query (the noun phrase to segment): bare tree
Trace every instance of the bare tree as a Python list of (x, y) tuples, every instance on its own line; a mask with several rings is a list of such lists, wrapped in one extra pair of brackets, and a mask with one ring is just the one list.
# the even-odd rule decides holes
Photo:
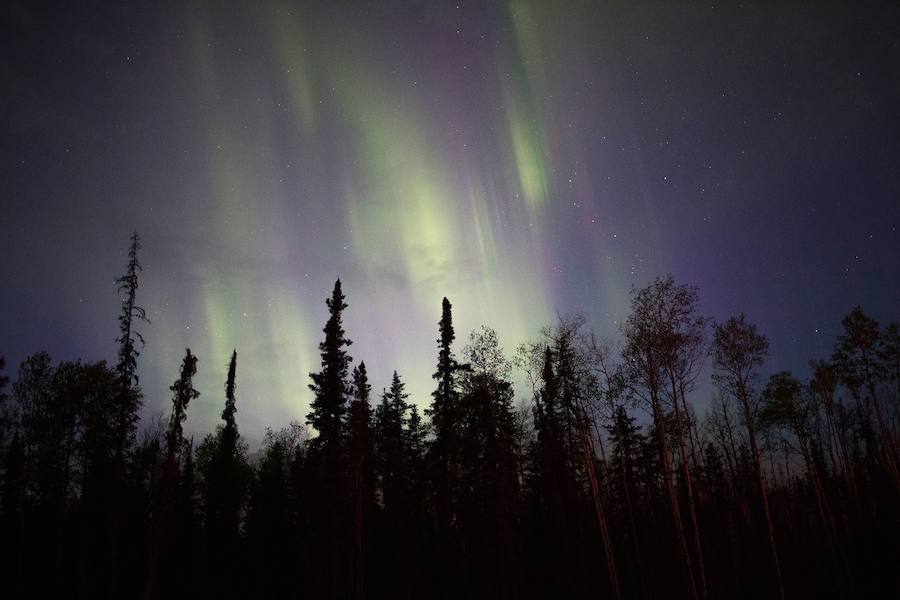
[(761, 463), (755, 428), (759, 409), (760, 399), (753, 388), (758, 376), (757, 369), (763, 364), (768, 350), (768, 339), (758, 332), (756, 326), (746, 320), (742, 313), (739, 317), (732, 317), (723, 324), (715, 325), (714, 343), (712, 348), (714, 367), (713, 380), (723, 393), (730, 395), (737, 400), (747, 433), (766, 523), (773, 569), (779, 598), (784, 598), (784, 593), (780, 563), (776, 544), (767, 491)]
[[(634, 291), (632, 295), (631, 312), (623, 328), (625, 346), (623, 354), (629, 388), (650, 410), (656, 427), (663, 470), (664, 482), (673, 519), (686, 584), (692, 598), (705, 597), (705, 586), (701, 567), (699, 583), (695, 577), (674, 482), (672, 460), (667, 441), (666, 414), (664, 404), (675, 356), (676, 319), (686, 308), (680, 305), (692, 297), (676, 285), (671, 276), (655, 281), (647, 287)], [(696, 529), (696, 519), (692, 522)]]

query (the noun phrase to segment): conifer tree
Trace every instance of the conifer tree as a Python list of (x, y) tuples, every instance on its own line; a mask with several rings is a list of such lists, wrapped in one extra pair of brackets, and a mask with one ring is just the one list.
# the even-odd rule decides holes
[[(556, 375), (561, 413), (565, 433), (564, 439), (567, 467), (580, 490), (583, 481), (589, 490), (607, 564), (607, 572), (613, 595), (617, 598), (621, 597), (618, 574), (612, 547), (604, 502), (601, 496), (599, 480), (596, 470), (596, 458), (592, 440), (588, 432), (589, 420), (585, 405), (586, 390), (594, 383), (580, 365), (581, 360), (576, 347), (576, 334), (583, 321), (579, 318), (562, 320), (555, 336), (556, 364)], [(576, 492), (572, 498), (577, 498), (581, 495)]]
[(428, 455), (430, 474), (432, 481), (437, 526), (439, 535), (448, 535), (454, 519), (453, 507), (456, 483), (456, 469), (454, 453), (458, 445), (457, 441), (459, 425), (458, 418), (458, 393), (456, 375), (463, 367), (456, 361), (452, 348), (455, 335), (452, 320), (452, 305), (445, 296), (442, 301), (442, 314), (439, 322), (438, 355), (437, 368), (433, 376), (437, 383), (437, 388), (432, 394), (432, 403), (426, 413), (430, 418), (434, 437), (429, 448)]
[[(184, 442), (183, 424), (187, 416), (187, 409), (191, 401), (199, 397), (201, 393), (192, 386), (197, 367), (197, 357), (187, 348), (179, 372), (179, 377), (169, 388), (172, 393), (172, 411), (169, 417), (166, 434), (166, 453), (159, 493), (156, 501), (143, 595), (148, 599), (154, 597), (160, 588), (166, 590), (168, 583), (168, 576), (172, 566), (170, 549), (179, 543), (179, 508), (184, 507), (182, 468), (186, 463), (186, 451), (193, 449)], [(190, 474), (193, 481), (193, 455), (190, 456)]]
[(231, 545), (237, 536), (243, 495), (242, 475), (243, 457), (239, 443), (240, 437), (236, 421), (236, 368), (237, 354), (234, 350), (229, 362), (225, 388), (225, 405), (222, 413), (223, 425), (215, 436), (211, 436), (212, 448), (212, 456), (207, 465), (207, 517), (214, 548)]
[(503, 354), (495, 331), (486, 326), (472, 332), (463, 352), (467, 367), (460, 376), (460, 465), (462, 487), (467, 493), (460, 497), (460, 519), (463, 538), (470, 555), (470, 568), (477, 589), (496, 597), (515, 597), (516, 579), (512, 574), (518, 568), (520, 544), (515, 527), (520, 514), (519, 475), (514, 414), (512, 404), (514, 395), (511, 380), (511, 365)]
[(184, 445), (183, 424), (187, 416), (187, 409), (190, 402), (200, 396), (200, 392), (194, 389), (192, 378), (196, 374), (197, 364), (197, 359), (188, 348), (181, 365), (179, 378), (168, 388), (173, 392), (172, 403), (172, 411), (170, 415), (166, 440), (167, 444), (167, 460), (173, 462), (179, 458)]
[(226, 399), (225, 407), (222, 413), (222, 418), (225, 423), (222, 436), (222, 455), (228, 460), (233, 460), (237, 449), (237, 443), (239, 435), (235, 417), (237, 411), (235, 394), (236, 386), (235, 380), (236, 376), (236, 365), (237, 355), (235, 349), (229, 362), (227, 378), (225, 383)]
[(533, 409), (534, 428), (536, 433), (532, 495), (537, 505), (537, 529), (539, 533), (535, 547), (536, 558), (542, 566), (542, 577), (539, 581), (541, 595), (545, 596), (556, 593), (574, 594), (579, 585), (569, 570), (576, 566), (578, 550), (571, 541), (575, 538), (574, 509), (578, 503), (571, 500), (576, 484), (566, 463), (559, 403), (559, 388), (554, 367), (554, 356), (550, 346), (545, 346), (542, 353), (543, 357), (540, 373), (540, 387), (536, 394)]
[[(168, 574), (165, 587), (173, 595), (186, 595), (194, 592), (193, 580), (198, 576), (195, 556), (200, 549), (198, 542), (200, 527), (196, 495), (196, 486), (193, 439), (182, 441), (181, 461), (175, 493), (173, 522), (175, 526), (172, 536), (172, 540), (166, 559)], [(227, 565), (219, 565), (220, 569), (225, 569)]]
[(349, 426), (351, 470), (351, 494), (353, 499), (354, 537), (354, 598), (365, 598), (366, 541), (365, 532), (368, 527), (374, 504), (374, 473), (373, 464), (374, 454), (372, 446), (371, 419), (369, 400), (371, 386), (368, 381), (367, 370), (364, 362), (360, 362), (359, 366), (353, 369), (353, 399), (350, 406)]
[(426, 448), (426, 427), (416, 405), (409, 404), (409, 415), (405, 421), (406, 425), (403, 431), (404, 437), (403, 445), (405, 454), (406, 473), (407, 481), (406, 487), (412, 499), (414, 515), (423, 518), (426, 477), (424, 460)]
[(211, 455), (199, 462), (206, 480), (205, 499), (207, 533), (211, 568), (222, 573), (216, 580), (218, 590), (225, 594), (233, 585), (239, 540), (241, 513), (245, 492), (245, 481), (246, 461), (236, 421), (236, 371), (237, 355), (235, 349), (229, 361), (225, 386), (225, 405), (221, 415), (223, 423), (214, 434), (209, 434), (198, 450), (198, 459), (203, 451)]
[(117, 405), (115, 409), (115, 457), (120, 461), (133, 442), (142, 397), (137, 372), (137, 359), (140, 353), (136, 345), (144, 345), (144, 338), (135, 326), (139, 322), (149, 323), (145, 309), (137, 304), (137, 292), (139, 285), (139, 274), (142, 270), (138, 257), (138, 252), (141, 248), (139, 235), (135, 231), (130, 239), (127, 268), (125, 274), (116, 279), (119, 293), (123, 295), (121, 311), (118, 318), (120, 334), (117, 340), (119, 346), (116, 370), (119, 381), (119, 392)]
[(406, 532), (406, 540), (403, 546), (404, 561), (409, 567), (412, 577), (402, 585), (408, 597), (414, 597), (418, 590), (425, 588), (434, 581), (430, 575), (433, 566), (430, 559), (431, 538), (428, 534), (431, 530), (431, 521), (427, 513), (427, 501), (428, 485), (425, 458), (427, 429), (415, 403), (410, 403), (408, 416), (403, 430), (404, 480), (408, 514), (405, 525)]
[(359, 498), (361, 510), (368, 511), (374, 500), (374, 440), (372, 428), (372, 413), (369, 399), (371, 394), (371, 388), (365, 363), (361, 362), (353, 371), (353, 399), (350, 404), (349, 413), (349, 428), (351, 461), (354, 473), (353, 480), (353, 490), (354, 496)]
[(307, 416), (307, 422), (319, 432), (313, 446), (321, 453), (330, 466), (336, 466), (340, 459), (345, 435), (344, 423), (350, 386), (348, 385), (349, 365), (352, 360), (345, 348), (351, 345), (352, 341), (346, 338), (342, 323), (343, 310), (347, 308), (341, 286), (341, 282), (339, 278), (335, 283), (331, 298), (325, 300), (329, 311), (329, 318), (323, 330), (326, 338), (319, 345), (321, 360), (321, 371), (309, 374), (314, 382), (308, 386), (315, 396), (311, 406), (311, 411)]
[(643, 559), (635, 515), (638, 493), (636, 483), (636, 475), (639, 450), (645, 442), (641, 429), (636, 423), (636, 419), (628, 414), (623, 405), (614, 405), (611, 422), (606, 429), (610, 436), (612, 464), (617, 476), (613, 478), (614, 488), (619, 497), (619, 504), (624, 510), (634, 553), (634, 558), (641, 587), (645, 591)]
[(319, 554), (322, 568), (312, 573), (311, 590), (314, 595), (345, 596), (352, 588), (353, 577), (348, 577), (344, 570), (353, 545), (352, 536), (352, 508), (349, 502), (349, 483), (350, 469), (347, 452), (347, 436), (346, 417), (348, 400), (352, 387), (349, 377), (350, 357), (346, 349), (352, 342), (346, 338), (342, 322), (342, 315), (347, 306), (339, 278), (335, 283), (331, 298), (325, 300), (330, 315), (323, 330), (325, 338), (320, 344), (321, 370), (310, 374), (313, 383), (308, 386), (315, 395), (306, 421), (318, 431), (318, 436), (310, 441), (307, 465), (312, 479), (308, 484), (313, 488), (310, 500), (311, 545)]
[(406, 401), (405, 385), (396, 371), (393, 372), (390, 390), (383, 393), (381, 402), (375, 410), (375, 434), (379, 476), (383, 507), (390, 520), (399, 522), (404, 510), (406, 493), (404, 475), (404, 442), (403, 423), (409, 406)]

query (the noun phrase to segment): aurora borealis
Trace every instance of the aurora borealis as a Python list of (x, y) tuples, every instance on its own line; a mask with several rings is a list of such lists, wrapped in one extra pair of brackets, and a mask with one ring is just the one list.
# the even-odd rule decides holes
[(199, 357), (197, 385), (203, 394), (191, 409), (187, 431), (209, 431), (221, 410), (226, 364), (233, 347), (238, 350), (238, 419), (247, 436), (306, 415), (327, 293), (340, 276), (349, 305), (345, 322), (355, 360), (365, 360), (377, 391), (396, 369), (407, 379), (413, 402), (429, 402), (441, 297), (451, 298), (460, 348), (471, 330), (484, 323), (495, 328), (508, 353), (560, 313), (581, 310), (600, 335), (612, 335), (626, 312), (629, 289), (665, 272), (699, 287), (703, 309), (717, 320), (742, 310), (772, 338), (772, 362), (802, 372), (808, 357), (827, 354), (843, 315), (858, 303), (876, 318), (895, 319), (900, 300), (900, 168), (898, 10), (889, 4), (871, 4), (858, 12), (833, 4), (769, 7), (515, 0), (511, 2), (263, 2), (79, 3), (79, 8), (12, 2), (3, 7), (2, 100), (0, 351), (13, 367), (29, 352), (46, 348), (56, 359), (114, 357), (117, 303), (113, 278), (123, 270), (129, 234), (136, 228), (144, 239), (139, 300), (150, 316), (140, 368), (148, 415), (162, 410), (186, 345)]

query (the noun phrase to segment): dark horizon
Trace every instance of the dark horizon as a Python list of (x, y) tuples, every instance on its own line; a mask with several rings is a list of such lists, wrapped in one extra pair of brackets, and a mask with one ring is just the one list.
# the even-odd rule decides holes
[[(809, 357), (827, 357), (841, 317), (858, 304), (882, 323), (894, 319), (900, 300), (900, 253), (896, 252), (900, 161), (898, 13), (895, 3), (688, 7), (572, 2), (558, 7), (523, 0), (486, 4), (407, 0), (392, 3), (306, 2), (226, 7), (204, 2), (90, 3), (60, 9), (51, 3), (9, 2), (4, 4), (0, 171), (4, 225), (0, 243), (6, 284), (0, 288), (0, 350), (13, 366), (39, 347), (62, 359), (115, 356), (115, 277), (132, 230), (144, 235), (142, 297), (153, 322), (139, 369), (152, 415), (165, 408), (171, 368), (188, 344), (202, 357), (197, 380), (204, 390), (219, 386), (232, 348), (244, 348), (244, 431), (252, 437), (309, 409), (305, 376), (316, 365), (315, 340), (325, 314), (319, 295), (340, 275), (352, 297), (370, 298), (366, 312), (349, 314), (359, 352), (369, 357), (377, 390), (390, 384), (389, 373), (401, 364), (408, 372), (412, 400), (423, 409), (430, 393), (429, 331), (442, 295), (453, 298), (462, 335), (488, 323), (509, 349), (527, 340), (559, 313), (583, 311), (599, 336), (613, 338), (627, 314), (629, 291), (668, 273), (699, 288), (703, 313), (720, 321), (743, 311), (770, 337), (773, 362), (804, 374)], [(217, 405), (201, 401), (185, 427), (200, 434), (218, 419)]]

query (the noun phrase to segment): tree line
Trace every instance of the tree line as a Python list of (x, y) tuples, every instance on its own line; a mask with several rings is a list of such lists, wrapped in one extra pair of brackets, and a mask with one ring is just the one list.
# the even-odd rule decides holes
[[(201, 392), (194, 387), (198, 358), (187, 348), (171, 389), (169, 416), (141, 424), (143, 397), (137, 372), (147, 314), (138, 302), (140, 239), (131, 237), (126, 272), (117, 281), (122, 299), (116, 362), (54, 361), (43, 351), (24, 359), (11, 386), (0, 357), (0, 568), (6, 597), (149, 598), (176, 597), (447, 598), (722, 598), (883, 596), (900, 591), (898, 540), (900, 517), (900, 324), (881, 327), (858, 307), (845, 316), (832, 356), (811, 362), (808, 379), (781, 370), (765, 378), (768, 340), (743, 314), (716, 323), (699, 313), (697, 289), (664, 276), (632, 292), (630, 311), (617, 340), (599, 340), (580, 316), (563, 316), (507, 357), (493, 329), (481, 327), (458, 349), (450, 302), (444, 297), (437, 329), (434, 390), (424, 415), (410, 399), (400, 372), (394, 370), (389, 388), (373, 396), (366, 365), (353, 360), (342, 319), (348, 304), (338, 279), (328, 300), (318, 371), (309, 374), (313, 400), (305, 420), (266, 433), (260, 449), (252, 453), (237, 428), (239, 355), (232, 353), (223, 387), (221, 423), (200, 441), (185, 436), (182, 423)], [(702, 416), (691, 405), (710, 373), (715, 395)], [(513, 370), (520, 369), (526, 386), (516, 401)]]

